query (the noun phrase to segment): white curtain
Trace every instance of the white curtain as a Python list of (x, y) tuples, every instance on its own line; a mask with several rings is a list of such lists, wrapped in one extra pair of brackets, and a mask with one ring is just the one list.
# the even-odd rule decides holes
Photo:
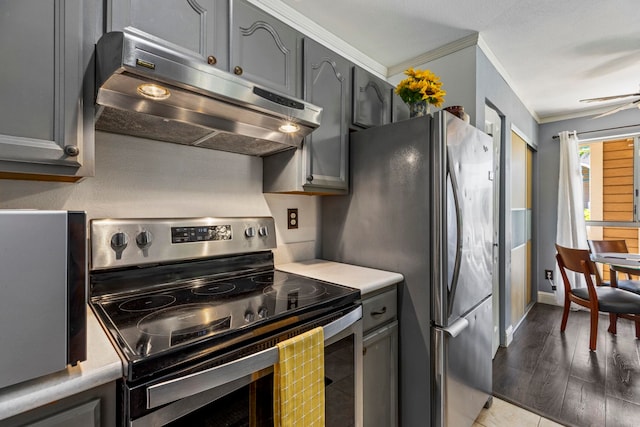
[[(578, 153), (579, 142), (575, 131), (571, 133), (564, 131), (559, 134), (560, 144), (560, 157), (557, 223), (556, 241), (558, 245), (573, 248), (588, 249), (584, 214), (583, 181), (581, 168)], [(555, 295), (557, 303), (563, 306), (565, 294), (562, 277), (556, 263), (556, 288)], [(579, 274), (569, 273), (568, 276), (573, 287), (586, 287), (583, 277)]]

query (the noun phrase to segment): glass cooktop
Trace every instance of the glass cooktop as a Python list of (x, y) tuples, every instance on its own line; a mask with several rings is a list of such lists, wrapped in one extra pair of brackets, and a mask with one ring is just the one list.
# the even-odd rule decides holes
[(235, 341), (245, 332), (253, 337), (269, 330), (261, 327), (288, 320), (322, 307), (342, 306), (353, 303), (359, 298), (359, 290), (320, 281), (274, 270), (248, 276), (217, 280), (197, 278), (181, 282), (180, 286), (172, 289), (133, 295), (104, 297), (91, 301), (129, 360), (135, 360), (170, 351), (175, 351), (191, 344), (205, 341), (222, 344), (233, 336)]

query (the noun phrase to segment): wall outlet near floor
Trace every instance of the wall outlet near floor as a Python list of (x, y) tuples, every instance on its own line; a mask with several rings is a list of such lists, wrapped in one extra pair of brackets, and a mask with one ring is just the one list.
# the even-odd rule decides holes
[(551, 270), (545, 270), (545, 279), (548, 280), (553, 280), (553, 271)]
[(296, 208), (288, 208), (287, 211), (287, 229), (297, 229), (299, 224), (299, 218), (298, 209)]

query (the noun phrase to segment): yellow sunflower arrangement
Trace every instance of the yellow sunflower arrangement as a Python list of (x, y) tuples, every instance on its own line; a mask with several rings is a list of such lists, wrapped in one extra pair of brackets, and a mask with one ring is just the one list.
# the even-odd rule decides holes
[(403, 73), (408, 76), (398, 84), (395, 91), (402, 99), (406, 104), (412, 104), (423, 100), (430, 104), (439, 107), (443, 104), (446, 93), (442, 88), (442, 84), (439, 77), (429, 70), (416, 70), (409, 68)]

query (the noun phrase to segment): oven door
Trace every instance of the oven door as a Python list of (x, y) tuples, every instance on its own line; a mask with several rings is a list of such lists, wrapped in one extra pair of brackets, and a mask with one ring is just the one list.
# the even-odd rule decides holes
[[(278, 361), (278, 351), (276, 347), (266, 349), (213, 368), (144, 386), (146, 410), (153, 411), (135, 419), (131, 419), (130, 408), (125, 408), (125, 424), (133, 427), (156, 426), (273, 426), (273, 365)], [(325, 342), (325, 405), (327, 426), (362, 426), (362, 307), (356, 306), (341, 317), (323, 326)], [(131, 406), (130, 391), (125, 384), (125, 406)]]

